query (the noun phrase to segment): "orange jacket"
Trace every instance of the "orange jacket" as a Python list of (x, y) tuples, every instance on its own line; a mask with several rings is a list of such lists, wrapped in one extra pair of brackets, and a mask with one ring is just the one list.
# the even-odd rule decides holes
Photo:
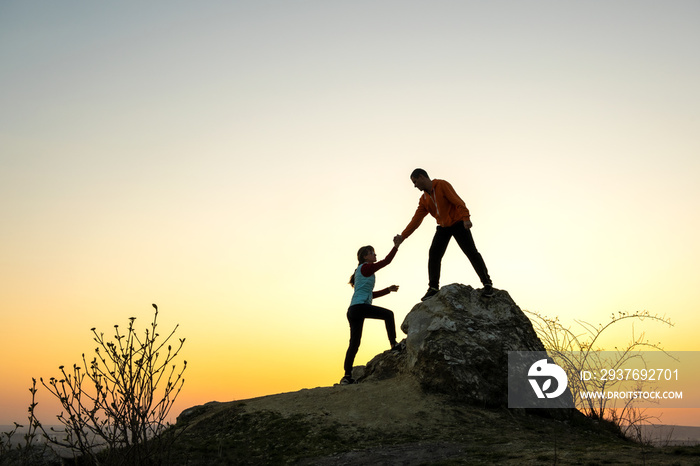
[(460, 221), (470, 220), (470, 213), (463, 200), (459, 197), (450, 183), (444, 180), (432, 179), (433, 192), (430, 194), (424, 192), (419, 201), (418, 207), (412, 219), (405, 229), (401, 234), (402, 238), (407, 238), (411, 234), (419, 227), (425, 216), (429, 213), (436, 219), (438, 224), (443, 227), (449, 227)]

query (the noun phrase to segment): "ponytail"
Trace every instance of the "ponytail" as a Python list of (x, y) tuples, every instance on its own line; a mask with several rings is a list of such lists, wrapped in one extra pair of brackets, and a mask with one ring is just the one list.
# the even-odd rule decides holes
[[(368, 253), (374, 249), (371, 245), (367, 245), (369, 246), (364, 246), (359, 249), (357, 253), (358, 265), (358, 266), (362, 264), (364, 262), (364, 258)], [(349, 283), (354, 289), (355, 281), (355, 271), (354, 271), (350, 278)]]

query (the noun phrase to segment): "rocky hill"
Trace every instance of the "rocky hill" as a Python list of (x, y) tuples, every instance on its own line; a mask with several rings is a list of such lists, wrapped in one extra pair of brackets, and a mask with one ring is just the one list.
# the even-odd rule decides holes
[(507, 408), (507, 351), (544, 351), (528, 319), (505, 290), (488, 300), (481, 299), (480, 290), (455, 283), (445, 287), (434, 297), (415, 306), (400, 327), (406, 334), (404, 351), (382, 353), (354, 372), (359, 384), (316, 388), (240, 401), (222, 403), (214, 402), (184, 410), (178, 419), (179, 438), (167, 464), (208, 465), (214, 464), (389, 465), (450, 464), (694, 464), (695, 449), (658, 449), (624, 439), (611, 425), (591, 421), (573, 409), (525, 410)]

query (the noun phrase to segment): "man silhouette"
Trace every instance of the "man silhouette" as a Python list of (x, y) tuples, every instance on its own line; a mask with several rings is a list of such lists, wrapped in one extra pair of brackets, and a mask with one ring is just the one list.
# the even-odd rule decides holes
[(413, 217), (400, 236), (404, 239), (411, 235), (420, 225), (427, 214), (431, 214), (436, 220), (438, 225), (430, 247), (428, 267), (429, 277), (429, 288), (422, 300), (426, 300), (438, 292), (441, 268), (441, 262), (451, 238), (454, 237), (458, 244), (469, 260), (484, 286), (482, 296), (491, 297), (494, 293), (491, 280), (483, 258), (476, 248), (471, 231), (472, 224), (469, 211), (464, 202), (457, 194), (449, 182), (440, 179), (431, 180), (426, 171), (419, 168), (413, 171), (410, 177), (415, 187), (423, 192), (417, 209)]

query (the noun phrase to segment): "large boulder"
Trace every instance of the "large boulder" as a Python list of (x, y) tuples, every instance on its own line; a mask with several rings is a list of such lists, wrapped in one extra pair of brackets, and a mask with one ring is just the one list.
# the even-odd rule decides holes
[(406, 335), (404, 351), (398, 353), (389, 351), (375, 356), (359, 374), (359, 382), (388, 379), (400, 375), (417, 378), (424, 390), (449, 394), (465, 401), (485, 406), (508, 406), (508, 351), (545, 351), (528, 318), (505, 291), (499, 289), (491, 299), (481, 298), (482, 291), (460, 284), (453, 284), (444, 287), (433, 297), (414, 306), (400, 326)]

